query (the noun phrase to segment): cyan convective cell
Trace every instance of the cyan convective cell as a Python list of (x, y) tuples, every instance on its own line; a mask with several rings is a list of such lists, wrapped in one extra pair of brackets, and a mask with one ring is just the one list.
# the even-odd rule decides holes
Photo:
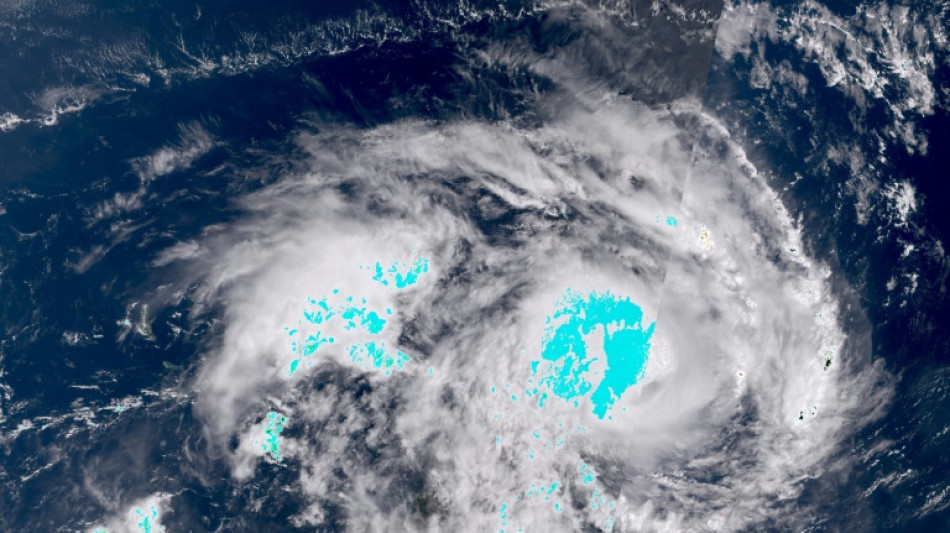
[[(602, 528), (606, 531), (612, 531), (613, 525), (615, 520), (612, 515), (616, 508), (616, 502), (612, 501), (608, 501), (606, 496), (595, 487), (590, 495), (589, 506), (591, 510), (600, 510), (608, 515), (602, 524)], [(578, 475), (583, 486), (591, 487), (595, 486), (596, 480), (596, 473), (592, 467), (582, 462), (577, 464)]]
[(388, 375), (394, 370), (403, 368), (406, 362), (410, 362), (411, 358), (403, 352), (397, 350), (394, 354), (386, 349), (385, 343), (381, 341), (369, 341), (367, 342), (360, 342), (350, 346), (349, 350), (349, 354), (352, 361), (363, 366), (371, 365), (376, 368), (384, 370), (385, 374)]
[(265, 441), (262, 445), (262, 448), (265, 453), (270, 454), (272, 458), (279, 462), (282, 461), (280, 450), (280, 444), (282, 440), (279, 436), (283, 430), (287, 421), (286, 417), (275, 412), (269, 412), (266, 419), (265, 436)]
[(582, 462), (577, 464), (578, 473), (579, 477), (584, 485), (590, 485), (596, 481), (596, 474), (593, 468)]
[(349, 330), (357, 329), (357, 325), (364, 327), (366, 332), (375, 335), (380, 333), (385, 326), (386, 320), (382, 318), (374, 311), (368, 311), (366, 307), (360, 307), (351, 305), (343, 308), (340, 316), (345, 322), (344, 329)]
[[(628, 297), (619, 297), (607, 291), (603, 293), (590, 292), (585, 295), (568, 289), (549, 318), (542, 339), (541, 361), (531, 361), (532, 374), (537, 375), (540, 366), (545, 366), (538, 382), (541, 387), (546, 387), (556, 396), (566, 400), (573, 400), (577, 406), (580, 398), (588, 398), (594, 406), (593, 413), (602, 419), (620, 397), (643, 377), (650, 349), (650, 341), (655, 328), (655, 322), (644, 328), (642, 322), (643, 310)], [(588, 342), (591, 334), (598, 330), (603, 333), (604, 374), (600, 382), (595, 384), (588, 380), (591, 366), (597, 359), (589, 354)]]
[(429, 261), (425, 258), (419, 258), (410, 264), (407, 264), (397, 261), (392, 262), (388, 268), (383, 266), (380, 262), (376, 262), (373, 268), (374, 272), (373, 280), (385, 286), (393, 287), (397, 289), (402, 289), (415, 284), (421, 275), (428, 272), (429, 268)]
[(671, 227), (675, 227), (678, 225), (678, 221), (676, 217), (671, 215), (670, 215), (666, 217), (665, 221), (667, 225)]
[[(136, 531), (143, 533), (158, 533), (165, 532), (166, 528), (158, 524), (159, 512), (157, 508), (152, 504), (147, 511), (137, 507), (131, 510), (129, 513), (131, 520), (135, 525)], [(98, 528), (93, 530), (93, 533), (108, 533), (108, 529)], [(127, 521), (124, 531), (128, 531), (129, 526)]]
[[(377, 338), (385, 331), (388, 316), (393, 314), (393, 309), (377, 310), (370, 309), (366, 298), (341, 294), (339, 289), (334, 289), (331, 294), (324, 295), (321, 299), (308, 298), (308, 305), (303, 311), (303, 320), (298, 321), (298, 327), (284, 327), (290, 339), (307, 337), (303, 340), (292, 340), (291, 349), (298, 357), (291, 361), (288, 370), (290, 377), (299, 370), (303, 359), (311, 356), (323, 346), (334, 344), (337, 338), (326, 335), (319, 329), (308, 335), (301, 330), (315, 326), (339, 333), (340, 330), (362, 334), (367, 337), (357, 339), (343, 347), (351, 360), (365, 367), (381, 369), (388, 375), (393, 371), (402, 368), (411, 358), (401, 351), (389, 352), (384, 341)], [(360, 267), (374, 272), (372, 280), (394, 289), (402, 289), (417, 283), (420, 277), (429, 271), (429, 259), (419, 258), (407, 265), (396, 260), (386, 269), (378, 261), (374, 267)]]
[(158, 516), (158, 511), (153, 505), (147, 513), (137, 507), (134, 512), (139, 521), (137, 524), (138, 529), (143, 533), (149, 533), (163, 531), (166, 529), (160, 525), (158, 529), (155, 529), (155, 522), (157, 522)]
[[(502, 527), (499, 531), (508, 531), (504, 526), (510, 525), (513, 508), (540, 504), (545, 506), (550, 505), (550, 509), (555, 513), (559, 514), (563, 512), (564, 508), (559, 497), (565, 491), (559, 490), (564, 486), (559, 480), (549, 481), (542, 481), (538, 480), (522, 490), (520, 494), (512, 498), (512, 505), (502, 502), (499, 507), (500, 522)], [(605, 518), (601, 522), (603, 530), (611, 531), (615, 520), (613, 514), (616, 508), (616, 502), (608, 500), (606, 496), (596, 486), (596, 475), (592, 467), (582, 462), (577, 464), (578, 475), (581, 485), (572, 484), (575, 488), (569, 492), (576, 496), (586, 492), (589, 496), (588, 508)], [(517, 530), (522, 532), (522, 527)]]

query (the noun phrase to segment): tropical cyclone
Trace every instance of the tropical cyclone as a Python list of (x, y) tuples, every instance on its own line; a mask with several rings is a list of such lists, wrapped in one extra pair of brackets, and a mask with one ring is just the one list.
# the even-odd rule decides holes
[(876, 414), (866, 398), (885, 399), (878, 369), (851, 362), (867, 345), (849, 342), (840, 326), (838, 302), (830, 290), (828, 268), (805, 256), (798, 230), (781, 204), (721, 125), (687, 102), (655, 111), (592, 89), (573, 95), (566, 89), (538, 128), (467, 121), (440, 123), (404, 121), (366, 131), (336, 130), (297, 138), (309, 155), (302, 170), (243, 200), (247, 220), (207, 238), (189, 262), (204, 278), (206, 302), (225, 302), (226, 333), (198, 379), (203, 416), (222, 444), (237, 435), (241, 444), (231, 453), (232, 476), (247, 481), (267, 463), (290, 467), (309, 506), (292, 519), (296, 525), (336, 524), (350, 530), (473, 530), (566, 529), (592, 526), (607, 530), (742, 529), (775, 520), (794, 525), (797, 517), (777, 503), (796, 497), (804, 479), (822, 472), (842, 439)]
[(950, 500), (942, 451), (947, 447), (945, 345), (946, 228), (940, 216), (943, 125), (948, 116), (947, 1), (905, 6), (876, 0), (859, 4), (728, 2), (713, 0), (605, 0), (222, 3), (27, 1), (0, 6), (0, 137), (0, 218), (0, 290), (5, 332), (0, 349), (0, 531), (174, 531), (708, 531), (940, 528)]

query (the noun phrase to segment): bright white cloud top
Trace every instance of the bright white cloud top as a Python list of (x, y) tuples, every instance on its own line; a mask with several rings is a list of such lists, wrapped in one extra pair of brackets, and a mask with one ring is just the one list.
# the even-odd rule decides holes
[(761, 523), (801, 490), (800, 480), (826, 461), (843, 437), (875, 415), (881, 372), (864, 364), (865, 339), (849, 339), (842, 333), (842, 306), (831, 290), (829, 269), (804, 255), (798, 230), (774, 194), (719, 124), (689, 103), (654, 111), (589, 91), (559, 94), (560, 104), (538, 129), (470, 122), (438, 124), (406, 121), (366, 131), (338, 130), (297, 139), (309, 155), (304, 169), (243, 200), (247, 219), (207, 237), (185, 260), (204, 277), (204, 301), (224, 303), (225, 330), (197, 382), (204, 419), (222, 443), (237, 435), (241, 443), (232, 453), (233, 477), (244, 480), (266, 461), (299, 471), (298, 487), (312, 503), (294, 519), (297, 525), (323, 523), (342, 508), (350, 530), (556, 530), (592, 525), (607, 530), (732, 530)]

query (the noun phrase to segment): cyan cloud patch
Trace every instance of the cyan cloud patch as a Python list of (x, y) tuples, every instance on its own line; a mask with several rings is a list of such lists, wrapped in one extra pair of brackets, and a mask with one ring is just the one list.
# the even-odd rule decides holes
[[(311, 366), (313, 360), (307, 360), (323, 346), (335, 344), (338, 340), (321, 329), (326, 328), (359, 333), (366, 335), (343, 347), (343, 351), (355, 363), (367, 369), (380, 369), (387, 375), (403, 366), (412, 359), (402, 351), (389, 349), (384, 341), (378, 338), (385, 330), (388, 318), (394, 314), (392, 309), (371, 309), (366, 298), (342, 294), (338, 288), (318, 299), (309, 298), (307, 307), (302, 310), (303, 319), (298, 322), (297, 326), (284, 328), (292, 339), (291, 348), (296, 357), (289, 363), (288, 374), (293, 377), (305, 360)], [(360, 266), (359, 269), (372, 272), (371, 280), (392, 290), (402, 290), (417, 284), (421, 276), (429, 272), (429, 259), (418, 258), (411, 263), (393, 262), (386, 268), (379, 261), (372, 265)], [(308, 329), (304, 334), (301, 329)]]
[[(568, 288), (553, 314), (548, 317), (542, 340), (541, 360), (531, 361), (533, 375), (539, 375), (538, 389), (546, 389), (559, 398), (572, 401), (578, 406), (581, 398), (587, 398), (593, 405), (593, 413), (603, 419), (618, 399), (632, 386), (642, 379), (648, 359), (655, 322), (646, 327), (642, 325), (643, 311), (630, 298), (617, 296), (608, 291), (603, 293), (591, 292), (584, 295)], [(602, 379), (597, 383), (592, 382), (591, 366), (598, 360), (590, 351), (591, 335), (599, 331), (603, 337), (604, 370)], [(540, 393), (539, 406), (543, 406), (546, 394), (539, 390), (533, 392)]]

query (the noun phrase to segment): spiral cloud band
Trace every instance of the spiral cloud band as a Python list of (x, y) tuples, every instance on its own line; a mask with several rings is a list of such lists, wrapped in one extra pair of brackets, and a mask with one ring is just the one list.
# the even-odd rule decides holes
[(245, 480), (264, 464), (295, 464), (296, 486), (310, 502), (294, 519), (299, 525), (345, 523), (348, 530), (505, 530), (597, 527), (608, 530), (739, 530), (790, 513), (781, 503), (800, 493), (802, 480), (826, 464), (842, 437), (876, 415), (875, 405), (888, 395), (879, 370), (856, 363), (867, 346), (842, 334), (842, 307), (832, 288), (829, 269), (804, 255), (799, 232), (777, 198), (716, 121), (688, 102), (657, 111), (607, 97), (590, 106), (591, 94), (564, 93), (558, 108), (537, 129), (464, 121), (442, 124), (408, 121), (364, 131), (347, 130), (301, 135), (297, 144), (307, 153), (304, 169), (245, 199), (246, 220), (207, 238), (186, 260), (206, 270), (205, 299), (223, 302), (228, 327), (198, 379), (206, 421), (223, 442), (236, 435), (241, 443), (232, 453), (233, 477)]

